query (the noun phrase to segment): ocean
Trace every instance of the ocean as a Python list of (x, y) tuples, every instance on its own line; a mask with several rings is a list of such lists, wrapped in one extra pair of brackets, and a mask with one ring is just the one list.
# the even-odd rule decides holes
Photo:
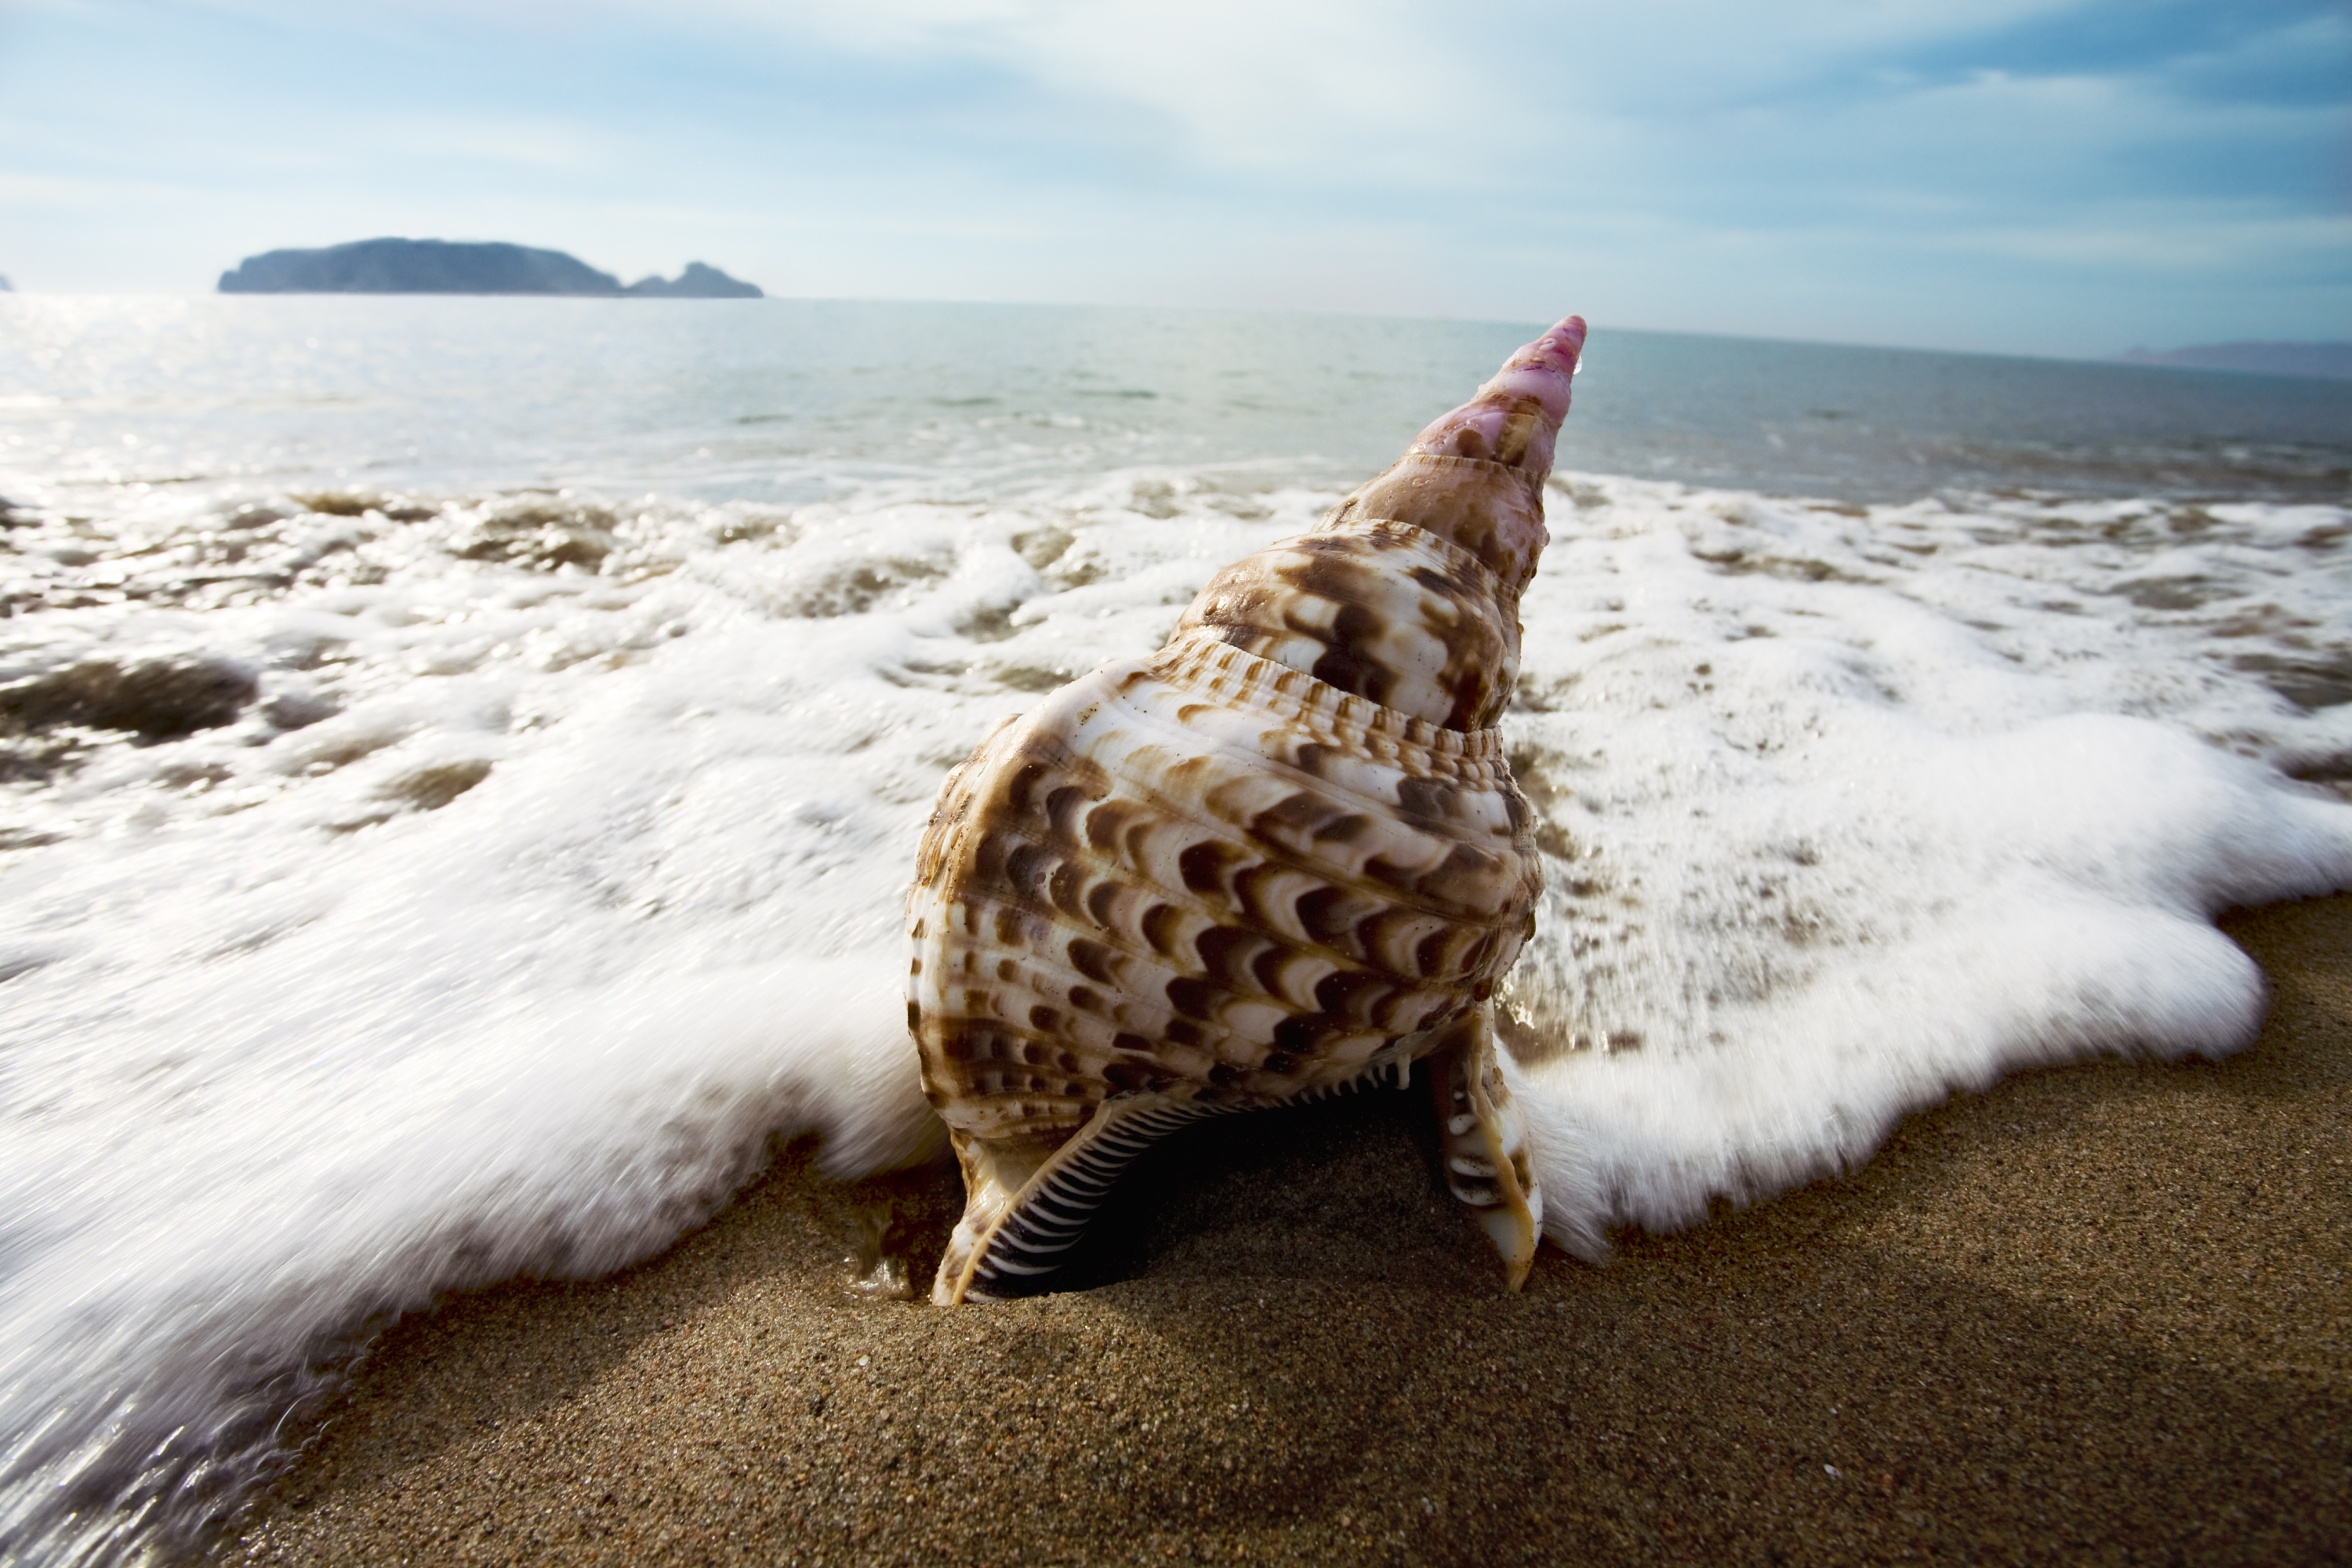
[[(593, 1276), (655, 1253), (755, 1174), (772, 1137), (820, 1133), (829, 1171), (855, 1174), (936, 1148), (903, 1035), (898, 905), (938, 781), (997, 720), (1103, 659), (1150, 651), (1216, 567), (1312, 522), (1543, 324), (945, 304), (343, 298), (0, 300), (0, 1560), (132, 1561), (200, 1531), (271, 1467), (281, 1436), (373, 1331), (441, 1291), (524, 1274)], [(1554, 542), (1525, 605), (1526, 665), (1506, 740), (1542, 823), (1549, 890), (1503, 1009), (1556, 1241), (1596, 1258), (1616, 1226), (1666, 1227), (1864, 1162), (1900, 1116), (2022, 1067), (2104, 1054), (2222, 1055), (2251, 1039), (2264, 1005), (2260, 973), (2210, 922), (2219, 909), (2352, 887), (2352, 384), (2252, 375), (1616, 331), (1597, 322), (1548, 498)]]

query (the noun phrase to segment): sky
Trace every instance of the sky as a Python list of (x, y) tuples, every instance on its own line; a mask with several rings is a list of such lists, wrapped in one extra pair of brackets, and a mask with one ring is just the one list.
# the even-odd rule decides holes
[(1573, 310), (1616, 327), (2074, 356), (2241, 339), (2352, 339), (2352, 4), (2345, 0), (0, 0), (0, 269), (23, 291), (203, 293), (245, 255), (381, 236), (509, 240), (566, 250), (626, 280), (701, 258), (786, 296), (1283, 308), (1537, 322)]

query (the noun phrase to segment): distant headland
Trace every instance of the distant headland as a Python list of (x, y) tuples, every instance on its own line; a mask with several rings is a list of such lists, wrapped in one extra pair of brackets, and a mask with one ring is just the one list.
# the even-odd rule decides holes
[(2243, 341), (2159, 351), (2133, 349), (2119, 357), (2129, 363), (2333, 379), (2352, 379), (2352, 342)]
[(689, 263), (676, 280), (651, 276), (624, 287), (615, 276), (593, 268), (567, 253), (500, 242), (456, 242), (383, 237), (315, 249), (279, 249), (247, 258), (218, 279), (221, 293), (332, 293), (524, 295), (693, 299), (763, 299), (761, 289), (699, 261)]

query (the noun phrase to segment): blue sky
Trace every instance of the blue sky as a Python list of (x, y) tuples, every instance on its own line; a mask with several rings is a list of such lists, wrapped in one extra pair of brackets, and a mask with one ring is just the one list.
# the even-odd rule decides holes
[(245, 254), (383, 235), (509, 239), (565, 249), (628, 279), (704, 258), (786, 295), (1286, 307), (1536, 321), (1571, 309), (1619, 326), (2066, 355), (2239, 338), (2352, 338), (2352, 8), (2341, 1), (1687, 0), (1467, 5), (1405, 0), (379, 0), (364, 6), (283, 0), (0, 0), (0, 268), (26, 290), (201, 292)]

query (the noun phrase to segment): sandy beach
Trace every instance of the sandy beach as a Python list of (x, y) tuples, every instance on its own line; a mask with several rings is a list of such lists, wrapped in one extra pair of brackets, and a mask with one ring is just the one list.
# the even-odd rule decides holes
[(1484, 1240), (1438, 1188), (1423, 1100), (1398, 1093), (1194, 1129), (1140, 1167), (1105, 1219), (1077, 1289), (1026, 1303), (952, 1310), (857, 1296), (845, 1285), (862, 1215), (891, 1215), (890, 1243), (925, 1283), (961, 1194), (950, 1169), (842, 1186), (817, 1180), (796, 1148), (711, 1222), (645, 1266), (592, 1283), (521, 1282), (452, 1300), (387, 1332), (215, 1560), (275, 1563), (1339, 1561), (1431, 1563), (1990, 1561), (2320, 1563), (2352, 1552), (2352, 895), (2235, 913), (2224, 924), (2271, 976), (2273, 1011), (2258, 1043), (2225, 1063), (2100, 1063), (2027, 1074), (1906, 1121), (1868, 1166), (1672, 1237), (1624, 1235), (1603, 1269), (1547, 1250), (1523, 1295), (1504, 1296)]

